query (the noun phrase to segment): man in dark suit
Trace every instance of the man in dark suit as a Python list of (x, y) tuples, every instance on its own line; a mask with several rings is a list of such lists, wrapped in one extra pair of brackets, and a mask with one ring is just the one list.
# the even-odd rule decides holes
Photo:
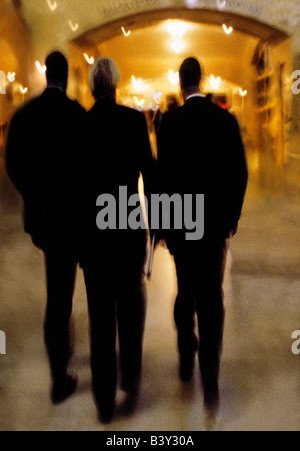
[[(180, 67), (180, 82), (184, 105), (176, 111), (165, 116), (162, 122), (158, 139), (158, 161), (160, 177), (160, 192), (170, 194), (179, 193), (183, 198), (185, 194), (204, 194), (205, 203), (204, 216), (204, 237), (197, 241), (188, 241), (184, 230), (170, 230), (164, 234), (170, 251), (174, 256), (178, 279), (178, 295), (175, 307), (175, 319), (178, 331), (178, 344), (180, 356), (180, 374), (183, 381), (190, 381), (193, 375), (195, 355), (199, 348), (199, 357), (204, 393), (204, 404), (209, 413), (216, 413), (219, 407), (219, 377), (224, 321), (223, 291), (222, 289), (228, 244), (228, 239), (235, 235), (243, 206), (248, 174), (244, 148), (238, 124), (234, 117), (205, 98), (200, 92), (201, 66), (195, 58), (187, 58)], [(197, 314), (200, 338), (200, 347), (195, 332), (195, 314)]]
[(84, 273), (89, 307), (91, 330), (91, 362), (94, 396), (101, 422), (110, 422), (114, 416), (118, 374), (117, 370), (116, 337), (118, 329), (122, 388), (131, 396), (138, 386), (142, 368), (142, 350), (145, 315), (145, 298), (143, 282), (143, 273), (146, 250), (146, 228), (141, 217), (141, 227), (132, 227), (129, 219), (134, 207), (128, 205), (128, 199), (137, 195), (140, 172), (143, 176), (146, 196), (150, 193), (149, 185), (153, 162), (146, 121), (143, 113), (116, 104), (116, 89), (120, 76), (117, 66), (111, 58), (100, 58), (91, 70), (90, 80), (91, 90), (95, 100), (93, 108), (88, 112), (84, 126), (84, 141), (86, 148), (84, 160), (80, 162), (82, 177), (82, 195), (81, 209), (82, 225), (81, 234), (82, 242), (81, 263)]
[(75, 391), (77, 383), (77, 377), (67, 371), (71, 350), (69, 331), (76, 271), (78, 259), (74, 230), (74, 188), (76, 184), (73, 168), (73, 151), (79, 124), (85, 114), (85, 110), (77, 103), (69, 99), (66, 95), (68, 75), (68, 62), (60, 52), (52, 52), (46, 60), (47, 88), (40, 97), (34, 99), (20, 109), (14, 116), (11, 122), (6, 145), (6, 165), (8, 174), (24, 200), (24, 219), (25, 231), (30, 234), (34, 244), (44, 252), (47, 278), (47, 304), (44, 328), (45, 342), (49, 357), (53, 383), (51, 397), (55, 404), (63, 401)]

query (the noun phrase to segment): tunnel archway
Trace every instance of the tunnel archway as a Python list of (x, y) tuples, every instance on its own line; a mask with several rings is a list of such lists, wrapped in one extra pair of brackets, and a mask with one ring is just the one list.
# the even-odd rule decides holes
[[(132, 84), (134, 80), (145, 84), (155, 96), (162, 91), (164, 97), (179, 91), (177, 83), (165, 87), (171, 81), (166, 78), (171, 70), (175, 75), (183, 58), (191, 55), (198, 56), (204, 67), (206, 82), (202, 88), (206, 94), (211, 90), (238, 118), (242, 128), (247, 149), (250, 173), (253, 179), (273, 193), (281, 189), (283, 173), (288, 147), (292, 110), (291, 80), (292, 64), (291, 37), (283, 31), (249, 17), (218, 10), (180, 8), (149, 11), (132, 15), (109, 22), (84, 33), (70, 43), (71, 82), (69, 87), (73, 93), (81, 92), (81, 99), (88, 109), (93, 101), (89, 94), (88, 77), (90, 66), (83, 54), (90, 58), (96, 58), (101, 55), (111, 56), (115, 59), (121, 70), (122, 78), (119, 101), (137, 108), (146, 110), (156, 106), (155, 102), (144, 101), (143, 94)], [(166, 24), (171, 21), (186, 24), (188, 31), (184, 37), (189, 42), (185, 48), (175, 50), (164, 44), (167, 38)], [(72, 77), (79, 69), (82, 75), (79, 87), (77, 77)], [(129, 92), (130, 102), (124, 92)], [(225, 32), (232, 27), (232, 33)]]

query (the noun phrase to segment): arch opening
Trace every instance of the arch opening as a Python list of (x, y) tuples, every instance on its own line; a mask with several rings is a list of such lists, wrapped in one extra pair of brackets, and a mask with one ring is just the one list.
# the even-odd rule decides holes
[(228, 108), (239, 120), (245, 140), (249, 162), (250, 176), (263, 187), (274, 193), (274, 186), (280, 192), (283, 182), (283, 169), (286, 162), (292, 123), (292, 101), (291, 84), (292, 62), (291, 37), (282, 31), (250, 18), (220, 11), (181, 9), (173, 9), (141, 13), (108, 23), (86, 33), (70, 43), (70, 54), (71, 74), (70, 89), (88, 109), (93, 103), (88, 86), (89, 62), (101, 55), (112, 57), (119, 66), (122, 77), (118, 92), (118, 101), (129, 106), (145, 111), (151, 128), (153, 117), (158, 109), (165, 111), (168, 97), (175, 96), (180, 103), (178, 77), (178, 69), (184, 57), (195, 56), (201, 61), (204, 73), (202, 89), (205, 94), (211, 93), (222, 107)]

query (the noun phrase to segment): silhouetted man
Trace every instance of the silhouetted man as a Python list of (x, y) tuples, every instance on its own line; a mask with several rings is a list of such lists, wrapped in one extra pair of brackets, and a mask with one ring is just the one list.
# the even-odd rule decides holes
[(86, 149), (84, 159), (79, 162), (82, 172), (82, 228), (81, 232), (82, 242), (81, 262), (85, 278), (89, 308), (91, 331), (91, 362), (94, 398), (98, 408), (100, 420), (109, 423), (114, 417), (118, 369), (116, 346), (117, 328), (119, 339), (122, 389), (131, 395), (138, 386), (142, 368), (142, 350), (145, 315), (145, 299), (143, 281), (143, 272), (146, 250), (146, 228), (130, 228), (129, 217), (134, 207), (128, 205), (128, 201), (131, 196), (137, 196), (139, 176), (143, 173), (146, 195), (149, 196), (149, 179), (153, 161), (146, 121), (143, 113), (116, 104), (116, 89), (120, 76), (117, 66), (111, 58), (100, 58), (93, 67), (90, 76), (91, 91), (95, 99), (94, 107), (88, 112), (83, 129)]
[(73, 152), (77, 137), (79, 121), (83, 118), (85, 111), (79, 104), (70, 100), (66, 95), (68, 75), (68, 64), (66, 58), (58, 51), (49, 55), (46, 61), (47, 88), (40, 97), (34, 99), (18, 111), (12, 119), (7, 140), (6, 153), (7, 172), (24, 200), (24, 213), (25, 231), (31, 235), (33, 243), (45, 253), (45, 259), (47, 278), (47, 304), (44, 328), (46, 345), (49, 357), (53, 383), (51, 395), (53, 403), (61, 403), (76, 390), (77, 377), (67, 372), (71, 349), (69, 331), (69, 325), (72, 309), (72, 303), (78, 258), (74, 230), (74, 188), (76, 184), (73, 168)]
[[(200, 91), (201, 69), (199, 62), (193, 58), (187, 58), (180, 67), (180, 79), (182, 95), (185, 103), (182, 107), (164, 117), (161, 126), (158, 141), (158, 160), (160, 176), (160, 192), (170, 194), (204, 194), (205, 203), (204, 216), (204, 237), (198, 241), (186, 241), (185, 230), (172, 230), (164, 234), (170, 251), (174, 256), (178, 279), (178, 295), (175, 307), (175, 319), (178, 331), (178, 344), (180, 356), (180, 375), (184, 383), (192, 379), (194, 367), (195, 355), (199, 347), (199, 357), (204, 393), (205, 406), (209, 413), (215, 414), (219, 407), (219, 374), (223, 335), (224, 319), (223, 293), (222, 289), (228, 243), (228, 239), (236, 233), (243, 205), (248, 175), (244, 149), (237, 121), (232, 115), (215, 105), (203, 96)], [(195, 314), (197, 314), (200, 338), (200, 348), (195, 331)]]

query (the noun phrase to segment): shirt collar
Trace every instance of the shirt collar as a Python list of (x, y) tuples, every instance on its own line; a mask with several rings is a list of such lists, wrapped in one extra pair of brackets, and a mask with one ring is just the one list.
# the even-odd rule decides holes
[(198, 94), (193, 94), (187, 97), (186, 101), (191, 100), (189, 99), (199, 97), (201, 98), (205, 98), (205, 96), (201, 93), (196, 93)]
[(56, 81), (48, 81), (47, 84), (47, 89), (57, 89), (64, 93), (65, 92), (64, 89), (63, 85), (60, 82)]

